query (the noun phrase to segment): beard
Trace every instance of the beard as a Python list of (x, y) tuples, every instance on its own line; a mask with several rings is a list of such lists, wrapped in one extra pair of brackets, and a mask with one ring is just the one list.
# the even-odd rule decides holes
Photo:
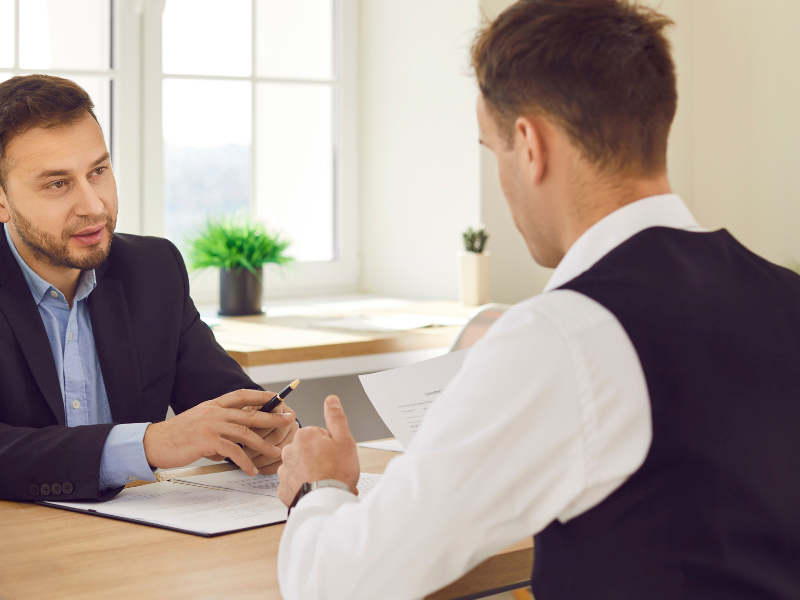
[[(63, 232), (60, 238), (38, 228), (29, 220), (15, 210), (11, 210), (12, 222), (19, 236), (30, 251), (37, 259), (58, 268), (67, 268), (83, 270), (91, 270), (100, 266), (107, 258), (110, 251), (115, 225), (115, 220), (108, 212), (104, 212), (99, 221), (89, 217), (80, 217)], [(108, 235), (106, 244), (101, 243), (86, 248), (86, 252), (76, 256), (69, 249), (69, 242), (72, 235), (92, 225), (99, 225), (105, 223), (105, 229)]]

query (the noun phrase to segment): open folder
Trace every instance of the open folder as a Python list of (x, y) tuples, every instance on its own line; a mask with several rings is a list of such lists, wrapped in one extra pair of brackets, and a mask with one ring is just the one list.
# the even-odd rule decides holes
[[(212, 537), (286, 522), (287, 509), (278, 498), (278, 475), (262, 476), (249, 476), (240, 470), (236, 470), (182, 478), (125, 489), (116, 497), (106, 502), (90, 501), (65, 502), (39, 501), (42, 505), (208, 537)], [(362, 473), (358, 483), (359, 495), (367, 494), (377, 483), (379, 475)]]

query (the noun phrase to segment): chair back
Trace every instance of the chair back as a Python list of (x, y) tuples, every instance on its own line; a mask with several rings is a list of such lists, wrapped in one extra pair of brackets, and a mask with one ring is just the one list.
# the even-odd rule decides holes
[(480, 339), (484, 336), (491, 326), (502, 314), (510, 305), (491, 303), (478, 307), (471, 315), (450, 347), (449, 352), (461, 350), (472, 346)]

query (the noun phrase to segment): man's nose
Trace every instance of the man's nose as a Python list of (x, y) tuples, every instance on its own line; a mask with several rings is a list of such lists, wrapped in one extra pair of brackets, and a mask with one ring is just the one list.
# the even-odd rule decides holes
[(98, 190), (85, 179), (77, 184), (75, 192), (75, 198), (76, 202), (74, 212), (78, 215), (102, 215), (105, 211), (105, 204), (98, 194)]

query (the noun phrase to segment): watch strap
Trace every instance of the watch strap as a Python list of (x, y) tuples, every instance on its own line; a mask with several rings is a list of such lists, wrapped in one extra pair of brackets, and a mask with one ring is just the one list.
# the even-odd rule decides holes
[(297, 493), (292, 503), (289, 507), (289, 515), (292, 509), (296, 506), (300, 499), (312, 491), (326, 487), (331, 487), (340, 489), (344, 491), (351, 492), (350, 487), (340, 481), (332, 479), (319, 480), (319, 481), (303, 483)]

